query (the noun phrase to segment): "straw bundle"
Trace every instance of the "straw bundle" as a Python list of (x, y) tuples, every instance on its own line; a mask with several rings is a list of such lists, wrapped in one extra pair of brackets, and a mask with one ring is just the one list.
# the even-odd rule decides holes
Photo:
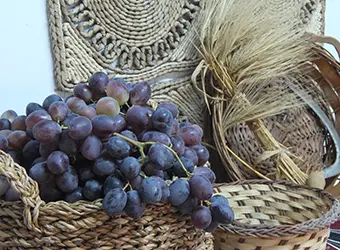
[[(301, 95), (310, 96), (304, 85), (309, 81), (308, 73), (311, 66), (308, 62), (314, 59), (313, 44), (307, 38), (296, 20), (287, 20), (284, 12), (274, 14), (268, 10), (262, 1), (252, 0), (246, 2), (234, 0), (226, 1), (219, 1), (213, 0), (211, 8), (207, 8), (205, 23), (199, 33), (202, 45), (198, 50), (202, 53), (203, 59), (192, 75), (193, 84), (203, 95), (212, 117), (213, 135), (216, 146), (224, 166), (232, 179), (241, 179), (241, 174), (232, 157), (235, 157), (261, 178), (270, 179), (261, 173), (238, 157), (228, 146), (226, 135), (229, 129), (240, 123), (246, 123), (266, 151), (255, 161), (259, 163), (269, 158), (275, 157), (277, 170), (276, 177), (280, 179), (287, 179), (298, 184), (304, 184), (309, 176), (298, 168), (299, 156), (291, 153), (288, 148), (276, 141), (264, 124), (263, 119), (304, 105)], [(197, 83), (201, 80), (201, 86)]]

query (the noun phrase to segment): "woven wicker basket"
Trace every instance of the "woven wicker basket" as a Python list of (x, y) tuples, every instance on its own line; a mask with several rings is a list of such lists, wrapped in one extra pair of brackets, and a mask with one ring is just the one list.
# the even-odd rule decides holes
[(71, 204), (62, 201), (47, 203), (41, 201), (37, 183), (27, 176), (26, 170), (13, 162), (10, 156), (0, 150), (0, 174), (8, 178), (12, 187), (20, 193), (21, 200), (16, 202), (7, 202), (0, 199), (0, 249), (82, 249), (115, 249), (119, 250), (124, 249), (193, 249), (204, 250), (213, 249), (211, 235), (194, 228), (190, 221), (190, 217), (181, 216), (168, 205), (153, 205), (148, 207), (143, 217), (138, 221), (126, 216), (121, 216), (113, 218), (106, 215), (101, 208), (101, 201), (89, 202), (84, 201)]
[(236, 222), (230, 225), (221, 226), (214, 234), (215, 244), (215, 249), (220, 250), (300, 250), (321, 250), (326, 249), (326, 245), (328, 237), (330, 224), (340, 218), (340, 204), (330, 195), (326, 192), (322, 190), (299, 186), (283, 181), (272, 181), (255, 180), (251, 181), (244, 181), (228, 184), (221, 184), (216, 187), (216, 192), (220, 193), (229, 198), (230, 204), (235, 213)]

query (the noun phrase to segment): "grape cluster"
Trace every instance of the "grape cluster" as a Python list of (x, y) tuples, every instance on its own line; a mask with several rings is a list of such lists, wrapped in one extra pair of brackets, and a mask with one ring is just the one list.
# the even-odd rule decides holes
[[(111, 216), (123, 213), (137, 219), (142, 217), (146, 204), (169, 203), (176, 207), (182, 214), (191, 215), (193, 226), (211, 232), (215, 230), (220, 223), (232, 223), (234, 216), (226, 198), (220, 195), (213, 195), (213, 185), (216, 178), (214, 172), (205, 165), (209, 159), (209, 151), (202, 144), (203, 130), (198, 126), (186, 121), (180, 123), (177, 118), (179, 113), (177, 106), (171, 102), (161, 102), (155, 110), (147, 105), (151, 97), (151, 89), (149, 83), (143, 82), (132, 85), (119, 78), (110, 79), (105, 73), (97, 72), (89, 80), (88, 84), (79, 84), (75, 87), (72, 95), (63, 100), (60, 96), (53, 94), (47, 97), (41, 105), (37, 103), (29, 103), (26, 108), (26, 115), (18, 115), (11, 109), (2, 114), (0, 121), (0, 149), (10, 154), (15, 161), (26, 169), (30, 177), (38, 183), (41, 197), (46, 202), (62, 200), (72, 203), (82, 200), (92, 201), (102, 198), (102, 206), (104, 211)], [(5, 177), (0, 176), (0, 196), (9, 201), (19, 200), (19, 195), (9, 185)]]

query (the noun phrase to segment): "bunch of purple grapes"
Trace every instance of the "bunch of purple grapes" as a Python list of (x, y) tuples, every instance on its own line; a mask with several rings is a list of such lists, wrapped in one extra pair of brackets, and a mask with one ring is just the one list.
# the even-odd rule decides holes
[[(15, 162), (23, 166), (39, 186), (41, 198), (47, 202), (62, 200), (72, 203), (82, 200), (94, 201), (103, 198), (102, 205), (104, 211), (111, 216), (123, 213), (137, 219), (143, 216), (146, 204), (169, 203), (176, 207), (182, 214), (191, 215), (193, 226), (211, 232), (221, 224), (231, 223), (234, 219), (234, 214), (226, 198), (220, 195), (213, 195), (213, 184), (216, 178), (214, 172), (205, 165), (209, 159), (209, 151), (202, 144), (203, 131), (200, 127), (189, 122), (178, 122), (178, 107), (172, 102), (160, 102), (155, 110), (147, 105), (151, 97), (151, 89), (149, 84), (145, 82), (132, 85), (119, 78), (110, 79), (105, 73), (97, 72), (89, 80), (88, 84), (80, 84), (75, 87), (73, 94), (64, 100), (59, 96), (54, 94), (47, 97), (41, 105), (37, 103), (29, 103), (26, 108), (26, 115), (18, 115), (11, 109), (2, 114), (0, 121), (0, 149), (10, 154)], [(0, 175), (0, 195), (7, 201), (19, 200), (19, 195), (10, 186), (4, 177)]]

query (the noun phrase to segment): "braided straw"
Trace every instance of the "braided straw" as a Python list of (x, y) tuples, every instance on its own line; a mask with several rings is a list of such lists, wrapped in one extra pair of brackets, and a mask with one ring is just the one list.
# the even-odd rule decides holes
[(283, 181), (275, 181), (253, 180), (249, 181), (242, 181), (226, 184), (219, 184), (214, 191), (228, 197), (230, 205), (233, 209), (235, 213), (235, 223), (221, 226), (214, 234), (216, 249), (262, 249), (278, 249), (282, 250), (305, 249), (325, 249), (327, 239), (330, 225), (340, 218), (340, 203), (333, 198), (330, 194), (322, 190), (297, 185)]
[(21, 201), (13, 202), (0, 201), (0, 249), (98, 249), (184, 249), (190, 249), (209, 250), (213, 248), (211, 236), (193, 227), (188, 216), (182, 216), (169, 205), (149, 205), (141, 219), (137, 220), (123, 215), (112, 218), (106, 215), (102, 210), (101, 199), (93, 202), (82, 201), (71, 204), (62, 201), (46, 203), (40, 201), (38, 185), (27, 174), (25, 169), (14, 163), (9, 155), (0, 150), (0, 174), (7, 177), (12, 187), (20, 193)]

